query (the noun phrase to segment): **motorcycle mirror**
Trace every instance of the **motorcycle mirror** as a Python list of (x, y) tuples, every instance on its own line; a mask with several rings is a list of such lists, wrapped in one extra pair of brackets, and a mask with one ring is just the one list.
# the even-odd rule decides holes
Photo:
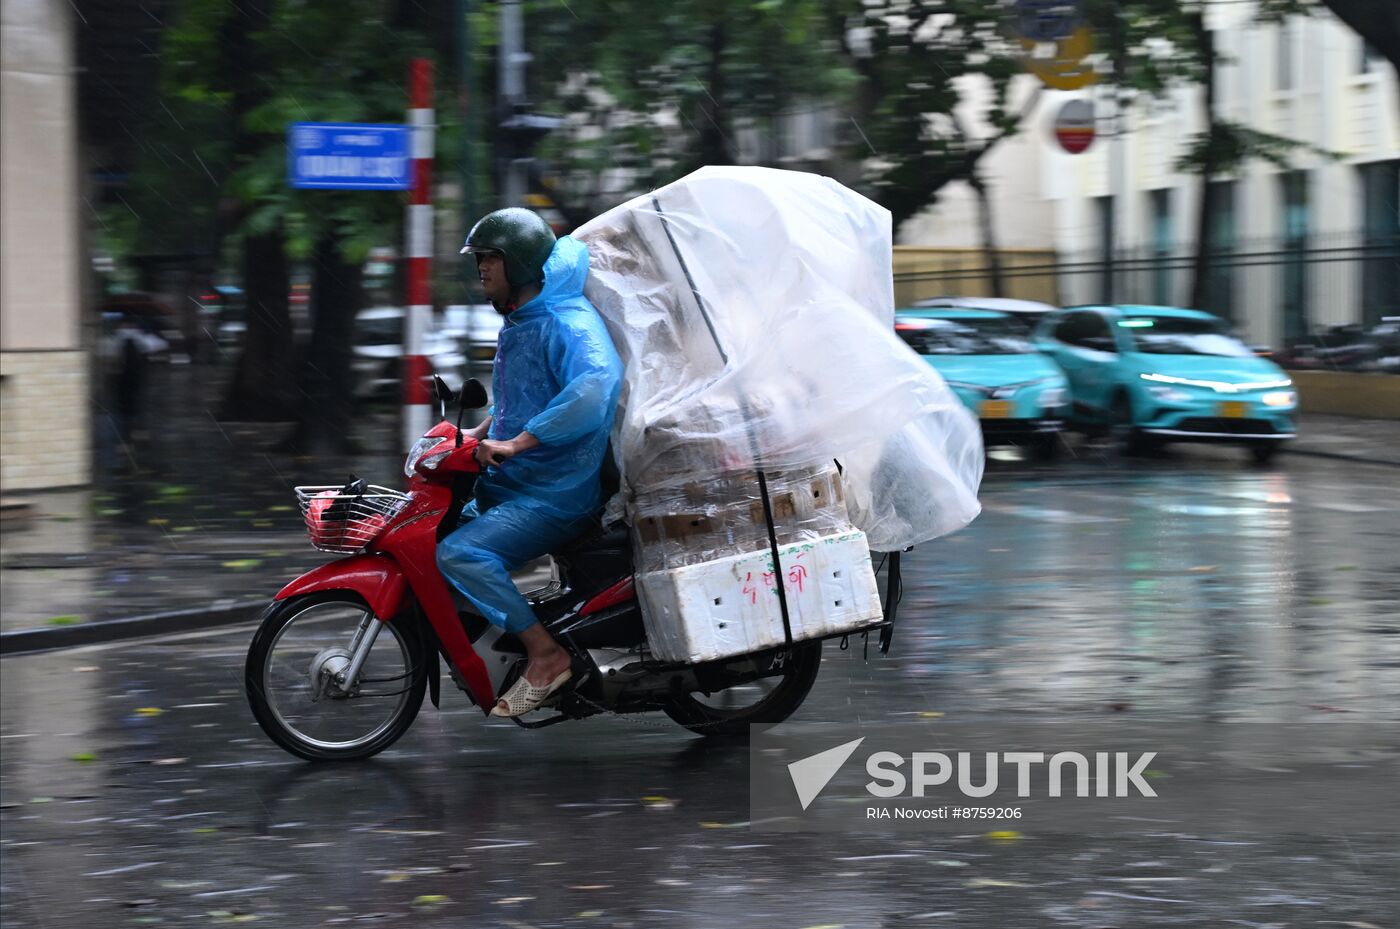
[(463, 409), (482, 409), (489, 405), (489, 398), (485, 388), (476, 378), (470, 378), (464, 384), (458, 396)]
[(434, 396), (438, 403), (440, 412), (440, 418), (445, 419), (446, 415), (447, 405), (454, 397), (452, 390), (440, 376), (435, 374), (432, 379), (434, 392)]

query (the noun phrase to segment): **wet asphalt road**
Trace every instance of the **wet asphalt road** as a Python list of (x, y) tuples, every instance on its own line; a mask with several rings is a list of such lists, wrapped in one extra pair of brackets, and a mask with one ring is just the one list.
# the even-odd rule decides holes
[[(593, 720), (534, 733), (483, 720), (457, 691), (445, 692), (443, 712), (427, 706), (407, 737), (373, 762), (331, 767), (301, 764), (266, 742), (248, 714), (240, 684), (248, 628), (5, 660), (0, 747), (0, 920), (6, 928), (255, 923), (275, 925), (810, 927), (921, 926), (1396, 926), (1400, 908), (1395, 836), (1160, 834), (1124, 837), (1036, 834), (1001, 840), (982, 835), (772, 835), (748, 830), (746, 750), (706, 744), (664, 720)], [(1192, 450), (1167, 459), (1121, 463), (1092, 456), (1043, 469), (994, 462), (984, 486), (985, 513), (971, 528), (911, 555), (894, 654), (882, 659), (828, 648), (819, 683), (797, 720), (892, 722), (920, 712), (968, 722), (982, 713), (1027, 720), (1123, 713), (1187, 719), (1398, 721), (1400, 706), (1400, 471), (1297, 459), (1273, 470), (1251, 468), (1232, 450)]]

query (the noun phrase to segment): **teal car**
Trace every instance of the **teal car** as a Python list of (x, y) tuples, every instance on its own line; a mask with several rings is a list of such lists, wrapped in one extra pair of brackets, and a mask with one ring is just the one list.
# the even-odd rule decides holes
[(1029, 448), (1036, 456), (1047, 460), (1055, 455), (1068, 397), (1066, 378), (1053, 362), (1038, 352), (1028, 337), (1024, 325), (1005, 313), (973, 308), (918, 308), (897, 310), (895, 332), (937, 372), (980, 421), (987, 444), (1008, 443)]
[(1034, 331), (1035, 344), (1063, 369), (1069, 381), (1072, 421), (1088, 427), (1110, 429), (1127, 451), (1144, 450), (1175, 441), (1225, 442), (1243, 445), (1259, 463), (1268, 461), (1285, 441), (1294, 437), (1297, 394), (1283, 369), (1256, 354), (1232, 334), (1227, 322), (1209, 313), (1173, 307), (1133, 306), (1072, 306), (1047, 315)]

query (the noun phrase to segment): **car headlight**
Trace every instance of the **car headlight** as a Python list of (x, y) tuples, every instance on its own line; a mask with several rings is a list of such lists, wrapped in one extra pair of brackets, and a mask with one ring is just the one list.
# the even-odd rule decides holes
[[(444, 441), (441, 437), (426, 436), (419, 439), (411, 448), (406, 459), (404, 470), (405, 476), (410, 477), (414, 476), (416, 466), (426, 453)], [(434, 467), (451, 452), (445, 452), (430, 456), (423, 461), (426, 467)]]
[(1191, 400), (1192, 396), (1189, 392), (1177, 388), (1161, 386), (1148, 386), (1147, 391), (1155, 399), (1166, 402), (1185, 402)]
[(1278, 391), (1264, 394), (1260, 399), (1265, 406), (1277, 408), (1286, 408), (1296, 406), (1296, 393), (1293, 391)]
[(1066, 392), (1064, 388), (1058, 387), (1052, 387), (1041, 392), (1039, 396), (1040, 405), (1045, 408), (1052, 408), (1064, 405), (1066, 398)]

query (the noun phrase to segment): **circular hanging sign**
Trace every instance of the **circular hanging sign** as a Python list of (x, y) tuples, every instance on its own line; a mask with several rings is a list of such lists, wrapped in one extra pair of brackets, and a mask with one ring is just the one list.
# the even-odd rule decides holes
[(1066, 37), (1051, 43), (1041, 43), (1023, 37), (1018, 40), (1023, 52), (1022, 63), (1025, 70), (1039, 78), (1047, 87), (1058, 90), (1078, 90), (1098, 81), (1094, 66), (1089, 58), (1094, 48), (1092, 31), (1082, 25)]
[(1070, 154), (1078, 154), (1089, 148), (1095, 138), (1095, 122), (1093, 106), (1088, 100), (1074, 99), (1065, 102), (1059, 111), (1054, 124), (1054, 133), (1061, 147)]

